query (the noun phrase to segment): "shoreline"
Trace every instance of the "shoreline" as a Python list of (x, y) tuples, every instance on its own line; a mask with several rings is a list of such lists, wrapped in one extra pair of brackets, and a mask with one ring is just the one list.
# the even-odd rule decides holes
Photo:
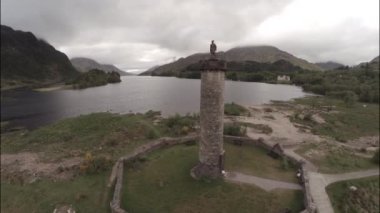
[(42, 92), (46, 92), (60, 90), (69, 89), (73, 89), (73, 86), (72, 85), (60, 84), (53, 84), (55, 85), (51, 85), (46, 87), (41, 87), (33, 89), (33, 91)]

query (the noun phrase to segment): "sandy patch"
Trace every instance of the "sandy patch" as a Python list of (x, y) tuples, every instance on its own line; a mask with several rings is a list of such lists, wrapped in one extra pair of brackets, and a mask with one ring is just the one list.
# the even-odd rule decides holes
[(75, 175), (79, 168), (79, 164), (81, 163), (82, 159), (79, 157), (64, 159), (59, 163), (43, 162), (41, 160), (38, 153), (21, 152), (23, 153), (11, 154), (1, 154), (1, 177), (6, 179), (11, 180), (15, 177), (23, 182), (32, 182), (40, 178), (46, 178), (58, 180), (66, 180), (71, 178)]
[(372, 148), (370, 147), (378, 148), (379, 146), (379, 136), (367, 136), (365, 137), (361, 137), (357, 139), (351, 140), (345, 143), (346, 144), (353, 147), (360, 148)]
[(291, 146), (299, 144), (305, 141), (312, 142), (320, 142), (321, 138), (301, 128), (295, 126), (289, 119), (293, 112), (290, 110), (278, 109), (269, 105), (264, 105), (262, 106), (253, 106), (249, 107), (251, 115), (251, 117), (240, 117), (234, 118), (239, 121), (256, 124), (263, 124), (268, 126), (272, 128), (273, 132), (269, 134), (264, 134), (257, 131), (251, 128), (247, 128), (247, 135), (252, 138), (256, 139), (261, 137), (268, 142), (274, 144), (278, 143), (284, 146)]

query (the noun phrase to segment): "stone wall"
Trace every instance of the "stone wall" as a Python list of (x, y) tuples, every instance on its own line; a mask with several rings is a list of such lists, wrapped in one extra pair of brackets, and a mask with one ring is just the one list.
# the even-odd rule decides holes
[(123, 185), (124, 163), (129, 162), (135, 160), (144, 155), (158, 149), (175, 145), (180, 144), (184, 144), (189, 142), (198, 140), (199, 138), (197, 134), (192, 134), (187, 136), (178, 138), (174, 138), (164, 137), (144, 145), (138, 148), (133, 152), (120, 158), (115, 164), (112, 169), (109, 181), (107, 185), (110, 189), (114, 185), (114, 190), (113, 197), (110, 203), (111, 213), (126, 213), (126, 211), (121, 208), (121, 193)]
[[(122, 157), (117, 161), (113, 167), (109, 180), (108, 187), (116, 186), (114, 188), (113, 198), (110, 203), (111, 213), (126, 213), (126, 211), (121, 208), (121, 193), (123, 185), (124, 163), (129, 162), (135, 160), (144, 155), (158, 149), (171, 146), (180, 144), (184, 144), (192, 141), (196, 141), (199, 139), (198, 135), (194, 134), (188, 136), (177, 138), (161, 138), (140, 147), (136, 149), (133, 153), (126, 155)], [(305, 210), (301, 213), (315, 213), (316, 209), (315, 205), (311, 197), (310, 191), (310, 187), (308, 177), (308, 172), (304, 163), (290, 155), (287, 155), (285, 151), (282, 156), (287, 158), (295, 164), (300, 166), (301, 172), (302, 183), (304, 195), (304, 200)], [(225, 142), (237, 143), (238, 142), (245, 143), (264, 148), (268, 151), (272, 149), (272, 146), (268, 144), (262, 139), (260, 138), (256, 140), (247, 137), (227, 136), (223, 136)]]
[[(305, 210), (301, 213), (314, 213), (316, 212), (316, 208), (311, 196), (310, 189), (310, 187), (308, 175), (307, 166), (300, 160), (291, 155), (289, 155), (285, 152), (281, 152), (283, 153), (279, 153), (281, 157), (284, 157), (300, 168), (301, 172), (301, 179), (304, 196), (304, 202)], [(236, 144), (243, 143), (251, 144), (255, 146), (261, 147), (269, 151), (272, 149), (272, 145), (267, 143), (261, 138), (257, 139), (253, 139), (248, 137), (228, 136), (225, 135), (224, 138), (227, 139), (226, 141)]]

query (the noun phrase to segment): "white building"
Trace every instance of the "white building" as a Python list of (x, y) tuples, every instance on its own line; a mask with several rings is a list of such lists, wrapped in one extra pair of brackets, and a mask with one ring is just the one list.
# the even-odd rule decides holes
[(290, 81), (290, 76), (284, 75), (278, 75), (277, 77), (277, 81)]

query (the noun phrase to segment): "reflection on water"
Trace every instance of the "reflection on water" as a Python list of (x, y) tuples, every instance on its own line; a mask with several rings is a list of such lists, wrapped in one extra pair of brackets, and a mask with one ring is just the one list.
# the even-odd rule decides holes
[[(109, 84), (105, 86), (84, 89), (82, 90), (63, 90), (47, 92), (37, 92), (20, 90), (16, 91), (2, 92), (1, 111), (1, 116), (2, 120), (11, 120), (15, 123), (31, 128), (50, 123), (62, 118), (76, 116), (82, 114), (87, 114), (93, 112), (102, 112), (106, 111), (119, 113), (138, 112), (145, 112), (149, 110), (161, 111), (163, 115), (168, 115), (176, 113), (184, 114), (189, 113), (198, 112), (200, 103), (200, 80), (186, 79), (181, 79), (170, 77), (130, 76), (124, 76), (120, 84)], [(255, 105), (269, 102), (271, 100), (288, 100), (306, 95), (301, 88), (288, 85), (277, 85), (261, 83), (238, 82), (234, 81), (226, 81), (225, 88), (225, 102), (233, 102), (245, 105)]]

